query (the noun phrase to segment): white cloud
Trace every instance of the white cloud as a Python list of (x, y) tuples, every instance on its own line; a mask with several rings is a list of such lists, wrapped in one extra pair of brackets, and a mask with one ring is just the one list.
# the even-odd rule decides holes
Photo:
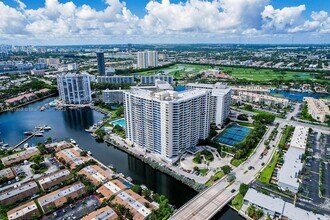
[(162, 0), (161, 2), (151, 1), (147, 4), (146, 9), (147, 13), (144, 18), (140, 20), (140, 25), (143, 30), (147, 32), (154, 33), (185, 32), (191, 32), (228, 33), (238, 32), (241, 30), (248, 28), (260, 28), (260, 14), (268, 3), (268, 0), (215, 0), (211, 1), (191, 0), (184, 3), (180, 3), (176, 4), (172, 3), (168, 0)]
[(114, 40), (118, 42), (128, 41), (149, 42), (205, 42), (209, 39), (215, 39), (236, 38), (240, 36), (250, 37), (283, 35), (287, 34), (306, 33), (315, 34), (330, 33), (330, 18), (327, 11), (314, 12), (310, 15), (310, 19), (304, 19), (302, 15), (306, 9), (305, 5), (276, 9), (269, 4), (269, 0), (189, 0), (184, 3), (173, 3), (169, 0), (150, 0), (145, 9), (147, 13), (142, 17), (136, 16), (126, 7), (126, 3), (120, 0), (105, 0), (107, 7), (102, 10), (97, 10), (87, 5), (78, 6), (71, 2), (61, 3), (57, 0), (45, 0), (45, 6), (37, 9), (29, 9), (22, 0), (15, 0), (19, 7), (13, 8), (0, 1), (0, 38), (14, 42), (17, 37), (25, 38), (29, 41), (53, 43), (57, 42), (72, 43), (99, 42), (110, 43)]
[(270, 5), (268, 5), (268, 7), (267, 5), (262, 13), (261, 12), (263, 23), (263, 29), (270, 32), (281, 33), (290, 32), (290, 30), (298, 25), (302, 22), (302, 14), (306, 9), (305, 5), (301, 5), (296, 7), (286, 7), (282, 9), (274, 9), (274, 7)]

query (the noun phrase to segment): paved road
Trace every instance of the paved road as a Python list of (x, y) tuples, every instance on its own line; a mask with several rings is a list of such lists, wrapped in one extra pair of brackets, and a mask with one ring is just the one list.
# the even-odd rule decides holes
[[(199, 194), (178, 210), (170, 219), (177, 220), (186, 220), (190, 219), (197, 220), (201, 220), (210, 219), (238, 193), (239, 187), (242, 182), (247, 184), (254, 180), (257, 174), (261, 171), (263, 167), (261, 164), (263, 163), (267, 164), (272, 157), (272, 153), (268, 153), (266, 156), (259, 160), (260, 155), (263, 151), (265, 147), (264, 141), (267, 140), (271, 132), (275, 128), (272, 126), (267, 130), (266, 134), (258, 146), (255, 151), (251, 156), (245, 163), (238, 167), (233, 170), (232, 174), (235, 174), (236, 180), (232, 184), (228, 183), (226, 178), (223, 178), (215, 183), (215, 184)], [(276, 145), (280, 136), (280, 131), (273, 142), (272, 140), (269, 146)], [(251, 165), (255, 169), (248, 170)], [(282, 128), (281, 124), (278, 129)], [(275, 149), (272, 149), (274, 153)], [(236, 192), (232, 192), (233, 189)]]

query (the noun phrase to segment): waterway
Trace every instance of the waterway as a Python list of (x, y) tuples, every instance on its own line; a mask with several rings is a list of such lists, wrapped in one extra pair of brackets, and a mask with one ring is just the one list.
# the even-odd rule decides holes
[(279, 95), (285, 98), (287, 98), (296, 101), (303, 101), (303, 98), (306, 97), (312, 97), (317, 99), (322, 98), (330, 98), (330, 94), (322, 93), (316, 93), (300, 92), (294, 91), (276, 90), (272, 90), (271, 89), (270, 94), (275, 95)]
[[(58, 140), (69, 138), (75, 139), (81, 147), (92, 152), (94, 157), (107, 165), (111, 164), (120, 172), (127, 176), (131, 177), (135, 183), (144, 185), (158, 193), (164, 195), (169, 199), (170, 203), (177, 207), (181, 206), (197, 194), (194, 190), (177, 180), (153, 168), (134, 157), (126, 153), (121, 151), (113, 146), (109, 146), (104, 143), (97, 143), (91, 135), (84, 131), (84, 130), (100, 120), (103, 116), (102, 114), (90, 109), (59, 111), (50, 108), (44, 111), (39, 111), (40, 106), (50, 102), (54, 98), (49, 98), (32, 104), (13, 112), (9, 112), (0, 114), (0, 137), (11, 146), (15, 145), (24, 138), (23, 132), (33, 129), (37, 126), (44, 125), (48, 125), (52, 127), (50, 131), (45, 133), (44, 137), (40, 138), (32, 138), (27, 142), (31, 145), (44, 141), (49, 137)], [(236, 212), (228, 208), (222, 212), (214, 219), (241, 219)]]

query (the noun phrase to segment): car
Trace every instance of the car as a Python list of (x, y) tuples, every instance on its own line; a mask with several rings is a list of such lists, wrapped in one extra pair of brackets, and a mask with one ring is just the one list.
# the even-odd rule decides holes
[(265, 165), (264, 161), (262, 164), (261, 162), (261, 166), (264, 166)]
[(263, 154), (261, 154), (259, 158), (259, 159), (263, 159)]
[(252, 166), (250, 166), (249, 165), (248, 170), (256, 169)]
[(233, 193), (237, 190), (233, 189), (232, 188), (231, 193)]

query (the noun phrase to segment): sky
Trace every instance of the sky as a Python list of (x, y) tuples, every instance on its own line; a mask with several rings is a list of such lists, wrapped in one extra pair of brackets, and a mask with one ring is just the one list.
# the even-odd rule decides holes
[(0, 44), (31, 45), (68, 45), (99, 44), (120, 44), (131, 43), (135, 44), (190, 43), (217, 43), (264, 44), (321, 44), (330, 43), (330, 0), (184, 0), (180, 1), (176, 0), (69, 0), (0, 0)]

